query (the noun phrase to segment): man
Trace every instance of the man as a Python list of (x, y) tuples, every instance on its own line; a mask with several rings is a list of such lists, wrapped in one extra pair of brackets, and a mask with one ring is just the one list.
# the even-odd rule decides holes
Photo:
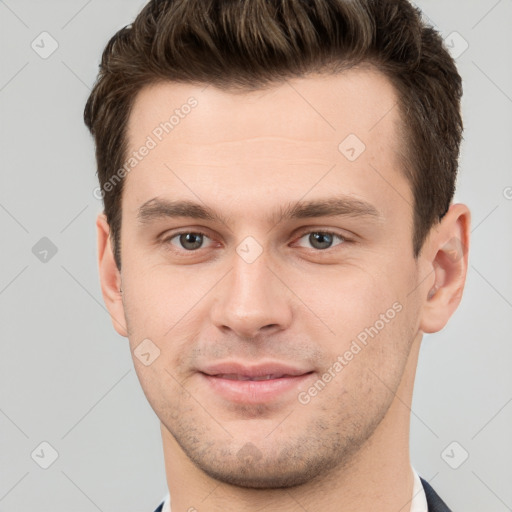
[(95, 139), (99, 181), (105, 209), (97, 220), (101, 289), (116, 331), (129, 340), (137, 375), (148, 400), (160, 420), (169, 496), (156, 510), (188, 511), (445, 511), (450, 510), (411, 466), (409, 455), (409, 422), (414, 379), (422, 335), (442, 330), (460, 302), (466, 276), (471, 214), (465, 205), (452, 203), (462, 129), (460, 113), (461, 79), (437, 32), (422, 23), (419, 12), (406, 1), (292, 0), (155, 0), (146, 5), (133, 24), (117, 32), (105, 48), (98, 79), (85, 108), (85, 121)]

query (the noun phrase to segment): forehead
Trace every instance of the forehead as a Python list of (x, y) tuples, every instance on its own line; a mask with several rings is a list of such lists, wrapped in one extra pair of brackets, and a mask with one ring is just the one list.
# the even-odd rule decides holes
[[(287, 80), (260, 90), (249, 92), (219, 89), (213, 85), (201, 84), (197, 85), (168, 82), (160, 82), (144, 87), (136, 96), (128, 124), (128, 142), (135, 143), (138, 136), (151, 133), (163, 122), (171, 120), (173, 138), (178, 142), (187, 142), (193, 129), (194, 142), (199, 144), (220, 142), (227, 137), (249, 138), (259, 136), (287, 136), (337, 140), (344, 133), (354, 133), (369, 142), (385, 133), (390, 138), (396, 137), (396, 124), (399, 119), (396, 90), (386, 76), (372, 67), (366, 66), (345, 71), (336, 75), (310, 75), (306, 77)], [(194, 117), (193, 127), (191, 121), (183, 122), (188, 117)], [(188, 103), (197, 102), (197, 106), (189, 108)]]
[(378, 193), (384, 182), (388, 182), (386, 193), (391, 201), (411, 194), (402, 176), (398, 154), (401, 148), (399, 134), (400, 118), (396, 90), (384, 75), (371, 68), (349, 70), (337, 75), (313, 75), (283, 82), (263, 90), (244, 92), (222, 90), (210, 85), (195, 85), (164, 82), (145, 87), (136, 97), (128, 123), (128, 157), (145, 146), (152, 146), (126, 176), (125, 189), (129, 206), (134, 208), (153, 197), (178, 194), (189, 198), (214, 192), (225, 199), (246, 194), (246, 199), (271, 195), (277, 200), (294, 194), (298, 200), (319, 177), (330, 174), (321, 184), (326, 191), (345, 182), (345, 193), (369, 198)]

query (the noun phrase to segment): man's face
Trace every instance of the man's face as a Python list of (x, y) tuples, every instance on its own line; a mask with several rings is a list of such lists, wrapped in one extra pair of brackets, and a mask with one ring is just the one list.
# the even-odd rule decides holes
[[(126, 177), (123, 193), (121, 247), (124, 314), (137, 374), (151, 406), (184, 453), (201, 469), (219, 480), (249, 487), (280, 487), (300, 484), (349, 462), (387, 414), (404, 373), (411, 366), (410, 349), (418, 334), (421, 301), (415, 289), (421, 278), (412, 250), (412, 192), (400, 169), (397, 96), (389, 82), (374, 70), (352, 70), (337, 76), (297, 79), (262, 92), (235, 94), (209, 87), (167, 83), (144, 89), (137, 97), (129, 122), (130, 154), (152, 139), (156, 144)], [(298, 203), (332, 203), (340, 200), (335, 216), (314, 208), (293, 208)], [(177, 108), (179, 121), (167, 134), (159, 124), (168, 120)], [(196, 210), (161, 207), (166, 202), (196, 203)], [(210, 218), (194, 217), (200, 207), (214, 213)], [(270, 375), (271, 380), (232, 380), (257, 376)], [(198, 102), (193, 108), (181, 108), (191, 96)]]

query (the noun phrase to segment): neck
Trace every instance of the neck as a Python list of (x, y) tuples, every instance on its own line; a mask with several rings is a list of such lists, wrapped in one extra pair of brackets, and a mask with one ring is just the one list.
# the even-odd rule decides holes
[(172, 511), (224, 512), (228, 511), (255, 512), (263, 508), (285, 512), (301, 510), (321, 510), (325, 512), (364, 512), (377, 509), (381, 512), (409, 512), (414, 483), (409, 454), (409, 428), (413, 386), (421, 338), (420, 334), (414, 341), (403, 377), (389, 410), (372, 435), (351, 461), (342, 468), (336, 468), (322, 478), (298, 487), (283, 489), (254, 489), (238, 487), (214, 480), (196, 467), (185, 454), (167, 429), (161, 424), (167, 482), (172, 501)]

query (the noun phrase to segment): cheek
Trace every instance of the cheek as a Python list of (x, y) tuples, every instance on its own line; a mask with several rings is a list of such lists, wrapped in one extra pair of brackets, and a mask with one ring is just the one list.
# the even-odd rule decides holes
[[(154, 405), (149, 395), (153, 395), (153, 400), (158, 400), (161, 391), (172, 389), (176, 392), (179, 387), (177, 380), (181, 382), (186, 376), (191, 362), (187, 358), (198, 339), (208, 317), (208, 303), (205, 299), (209, 291), (219, 278), (206, 271), (202, 277), (196, 276), (191, 283), (190, 272), (164, 265), (152, 266), (135, 271), (135, 265), (126, 262), (123, 279), (125, 316), (128, 327), (129, 340), (132, 356), (139, 380), (153, 407)], [(158, 355), (147, 368), (139, 358), (141, 352)]]
[[(340, 386), (360, 386), (366, 389), (382, 384), (376, 383), (374, 372), (390, 385), (394, 385), (397, 376), (403, 369), (414, 336), (418, 314), (417, 304), (408, 295), (413, 275), (405, 267), (401, 273), (385, 265), (375, 267), (373, 271), (353, 265), (324, 273), (296, 275), (294, 291), (301, 297), (305, 297), (305, 302), (314, 315), (308, 313), (298, 321), (303, 322), (300, 327), (307, 332), (311, 340), (318, 340), (320, 326), (322, 330), (321, 342), (326, 358), (323, 362), (328, 372), (339, 356), (343, 357), (343, 378), (338, 380)], [(327, 327), (321, 325), (317, 318), (321, 319)]]
[(290, 274), (289, 280), (293, 283), (293, 290), (296, 294), (312, 312), (324, 321), (336, 335), (341, 337), (354, 336), (367, 327), (380, 320), (380, 314), (385, 314), (403, 296), (402, 285), (392, 276), (392, 272), (383, 272), (379, 269), (365, 268), (354, 265), (318, 268), (311, 272)]
[(132, 333), (141, 336), (154, 336), (159, 339), (165, 338), (179, 322), (194, 314), (196, 304), (200, 303), (217, 279), (217, 275), (211, 275), (203, 272), (202, 277), (195, 275), (188, 269), (166, 265), (144, 266), (137, 267), (127, 261), (124, 270), (123, 279), (126, 317)]

